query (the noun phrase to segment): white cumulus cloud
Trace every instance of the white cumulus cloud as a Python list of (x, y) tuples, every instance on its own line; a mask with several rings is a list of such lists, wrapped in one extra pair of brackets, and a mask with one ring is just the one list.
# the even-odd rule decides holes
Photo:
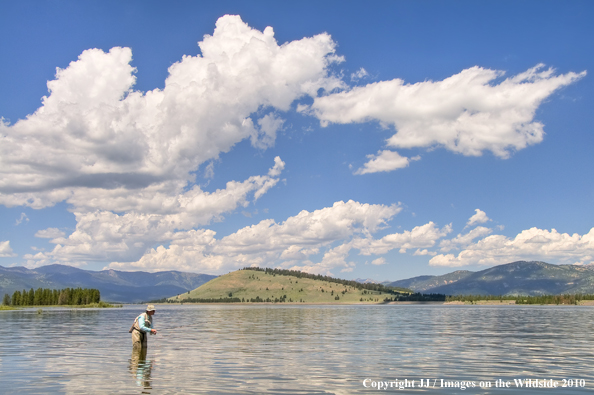
[(0, 257), (4, 258), (5, 257), (14, 257), (18, 255), (16, 254), (15, 254), (10, 246), (10, 241), (1, 241), (0, 244)]
[(365, 238), (367, 239), (358, 239), (354, 241), (354, 246), (359, 249), (361, 254), (366, 255), (374, 254), (379, 255), (384, 254), (397, 248), (401, 253), (405, 253), (409, 249), (416, 249), (433, 247), (439, 239), (444, 237), (451, 232), (451, 225), (447, 225), (440, 230), (434, 222), (430, 222), (424, 225), (414, 227), (411, 231), (405, 231), (401, 233), (395, 233), (387, 235), (379, 239)]
[(382, 257), (372, 260), (371, 264), (376, 265), (383, 265), (387, 263), (384, 257)]
[[(202, 55), (184, 57), (170, 67), (164, 88), (143, 92), (132, 90), (135, 80), (131, 49), (116, 47), (106, 53), (99, 49), (86, 50), (66, 68), (57, 70), (55, 80), (48, 82), (49, 95), (43, 98), (43, 104), (36, 112), (12, 125), (0, 122), (0, 205), (25, 205), (40, 208), (65, 200), (74, 204), (91, 189), (93, 195), (109, 194), (113, 189), (123, 188), (142, 200), (145, 187), (168, 192), (173, 184), (177, 194), (192, 178), (191, 173), (201, 164), (229, 151), (237, 143), (248, 138), (257, 148), (266, 148), (274, 144), (276, 134), (284, 122), (274, 111), (287, 111), (293, 101), (305, 95), (316, 96), (319, 89), (333, 89), (344, 85), (340, 80), (328, 74), (328, 65), (343, 60), (334, 54), (335, 44), (327, 33), (279, 45), (275, 39), (271, 26), (261, 32), (251, 28), (237, 16), (224, 16), (217, 21), (214, 33), (206, 36), (199, 44)], [(271, 109), (269, 113), (254, 121), (251, 115), (262, 109)]]
[(42, 238), (47, 238), (51, 239), (60, 238), (65, 236), (65, 233), (57, 228), (48, 228), (46, 229), (40, 230), (36, 232), (35, 237)]
[[(451, 151), (469, 156), (479, 156), (485, 151), (491, 151), (494, 155), (506, 159), (513, 152), (541, 142), (544, 135), (543, 124), (534, 120), (535, 111), (541, 103), (555, 91), (582, 78), (586, 72), (555, 75), (554, 69), (544, 69), (544, 65), (540, 64), (518, 75), (502, 80), (503, 72), (477, 67), (471, 67), (441, 81), (426, 81), (407, 85), (402, 79), (376, 82), (315, 98), (314, 103), (309, 107), (300, 107), (301, 111), (311, 114), (319, 118), (323, 126), (332, 123), (344, 124), (377, 121), (386, 128), (392, 126), (397, 132), (385, 141), (390, 148), (443, 147)], [(401, 168), (403, 161), (400, 166), (393, 165), (393, 169)]]
[(512, 239), (502, 235), (494, 235), (488, 236), (468, 246), (457, 255), (451, 254), (433, 256), (429, 263), (432, 266), (438, 266), (457, 267), (471, 265), (495, 265), (507, 263), (519, 260), (540, 260), (555, 263), (575, 263), (584, 264), (594, 262), (594, 227), (585, 235), (560, 233), (554, 229), (550, 230), (533, 228), (523, 231)]
[[(79, 206), (89, 210), (74, 212), (77, 223), (75, 231), (67, 237), (56, 237), (51, 242), (57, 245), (53, 250), (33, 256), (27, 255), (26, 259), (53, 259), (59, 261), (75, 261), (81, 263), (92, 261), (128, 260), (138, 258), (151, 246), (174, 239), (177, 231), (189, 230), (195, 227), (206, 225), (212, 221), (222, 219), (223, 214), (248, 205), (251, 194), (256, 199), (277, 183), (278, 179), (267, 176), (253, 176), (243, 182), (232, 181), (227, 183), (226, 188), (210, 193), (203, 191), (197, 186), (178, 196), (160, 196), (158, 191), (151, 196), (148, 190), (141, 199), (125, 195), (125, 190), (111, 191), (111, 200), (105, 196), (97, 197), (98, 203), (89, 195), (86, 200), (80, 202)], [(280, 175), (284, 162), (277, 157), (269, 173)], [(91, 210), (98, 207), (117, 208), (126, 207), (126, 212), (122, 214), (107, 210)], [(37, 234), (48, 234), (48, 229)]]
[[(257, 224), (240, 229), (236, 232), (217, 240), (213, 231), (207, 230), (192, 230), (171, 234), (169, 247), (152, 248), (136, 262), (112, 262), (109, 267), (122, 269), (167, 270), (174, 268), (194, 271), (198, 269), (213, 271), (225, 269), (235, 269), (250, 265), (269, 266), (277, 266), (283, 262), (312, 272), (327, 273), (334, 267), (349, 268), (348, 255), (352, 247), (351, 242), (356, 235), (370, 235), (387, 226), (387, 222), (401, 211), (401, 207), (397, 205), (376, 205), (364, 204), (353, 201), (344, 202), (340, 201), (328, 207), (310, 212), (304, 210), (280, 223), (271, 219), (263, 220)], [(313, 263), (309, 258), (325, 249), (321, 262)]]
[(363, 167), (353, 173), (357, 175), (380, 172), (388, 172), (396, 169), (408, 167), (411, 160), (420, 160), (419, 156), (411, 158), (401, 156), (398, 152), (387, 150), (381, 150), (375, 155), (366, 155), (369, 160)]
[(474, 225), (486, 223), (487, 222), (492, 220), (487, 216), (485, 212), (479, 209), (475, 209), (475, 214), (469, 218), (468, 223), (467, 221), (466, 227), (474, 226)]
[(255, 175), (243, 181), (228, 181), (225, 188), (206, 193), (195, 181), (196, 170), (205, 163), (205, 177), (214, 178), (214, 161), (244, 139), (260, 150), (271, 147), (284, 124), (282, 112), (290, 110), (291, 103), (304, 96), (316, 96), (321, 91), (344, 87), (344, 83), (329, 72), (329, 66), (344, 60), (335, 54), (336, 43), (325, 33), (278, 45), (271, 27), (259, 31), (250, 27), (237, 16), (226, 15), (218, 19), (214, 32), (199, 42), (201, 55), (183, 57), (169, 68), (164, 88), (143, 92), (134, 90), (136, 68), (131, 66), (132, 49), (115, 47), (107, 52), (97, 49), (87, 49), (64, 69), (57, 69), (55, 79), (48, 82), (48, 94), (34, 113), (11, 125), (0, 119), (0, 204), (8, 206), (24, 205), (40, 209), (66, 200), (77, 221), (76, 230), (68, 236), (49, 229), (38, 232), (37, 237), (53, 237), (54, 250), (25, 256), (30, 266), (55, 261), (81, 265), (89, 261), (136, 261), (156, 244), (175, 246), (177, 237), (214, 221), (222, 220), (225, 214), (253, 203), (277, 184), (285, 164), (278, 156), (266, 175)]
[(455, 238), (447, 240), (443, 240), (440, 242), (441, 252), (447, 252), (456, 248), (464, 247), (472, 242), (476, 238), (485, 236), (492, 233), (492, 229), (480, 226), (473, 229), (465, 234), (458, 234)]

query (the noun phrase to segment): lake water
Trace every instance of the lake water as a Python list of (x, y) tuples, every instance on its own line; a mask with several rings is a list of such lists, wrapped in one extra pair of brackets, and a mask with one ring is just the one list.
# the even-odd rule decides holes
[[(158, 306), (154, 319), (159, 335), (150, 336), (147, 356), (133, 356), (128, 328), (145, 306), (133, 305), (117, 309), (90, 309), (72, 310), (47, 308), (39, 315), (37, 309), (0, 312), (0, 394), (90, 393), (111, 394), (353, 394), (385, 393), (438, 394), (478, 393), (483, 394), (585, 393), (594, 390), (594, 308), (586, 306), (464, 306), (414, 304), (410, 305), (340, 306), (255, 305), (208, 305)], [(533, 379), (532, 383), (570, 385), (553, 389), (517, 387), (513, 379)], [(496, 381), (509, 382), (510, 387), (496, 387)], [(393, 383), (385, 390), (378, 390), (381, 382)]]

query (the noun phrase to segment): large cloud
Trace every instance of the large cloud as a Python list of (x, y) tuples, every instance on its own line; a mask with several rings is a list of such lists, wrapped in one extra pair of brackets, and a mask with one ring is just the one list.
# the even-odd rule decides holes
[[(357, 235), (369, 236), (387, 225), (388, 221), (401, 211), (401, 207), (397, 205), (388, 206), (364, 204), (352, 201), (345, 202), (339, 201), (328, 207), (310, 212), (304, 210), (280, 224), (270, 219), (241, 229), (219, 240), (214, 238), (215, 233), (209, 230), (179, 232), (172, 236), (172, 240), (168, 248), (162, 246), (151, 250), (136, 262), (116, 262), (109, 264), (111, 268), (152, 270), (166, 270), (174, 268), (189, 270), (194, 270), (198, 267), (210, 270), (234, 269), (250, 265), (275, 266), (284, 262), (290, 266), (302, 261), (311, 264), (307, 259), (325, 247), (329, 248), (319, 266), (313, 271), (326, 272), (335, 267), (344, 265), (344, 257), (352, 247), (331, 247), (336, 242), (343, 244)], [(339, 252), (338, 258), (331, 258)]]
[[(206, 35), (199, 45), (203, 55), (187, 56), (170, 67), (164, 88), (143, 93), (132, 89), (135, 69), (129, 64), (133, 55), (129, 48), (113, 48), (107, 53), (97, 49), (86, 50), (65, 69), (58, 69), (55, 80), (48, 82), (49, 95), (43, 98), (43, 105), (33, 114), (13, 125), (0, 124), (0, 205), (26, 205), (38, 208), (49, 206), (66, 199), (75, 205), (86, 200), (85, 195), (111, 194), (113, 189), (124, 189), (136, 194), (136, 199), (143, 199), (144, 188), (179, 192), (192, 177), (191, 173), (201, 164), (229, 150), (239, 142), (249, 137), (255, 147), (265, 148), (274, 143), (276, 132), (284, 123), (274, 111), (286, 111), (294, 100), (304, 95), (316, 95), (319, 88), (332, 89), (343, 85), (327, 72), (328, 65), (342, 59), (334, 55), (335, 44), (327, 33), (278, 46), (270, 26), (262, 32), (250, 28), (237, 16), (224, 16), (218, 20), (213, 36)], [(250, 118), (258, 111), (259, 120)]]
[(488, 236), (468, 246), (457, 255), (451, 254), (434, 256), (429, 263), (433, 266), (440, 266), (457, 267), (471, 265), (496, 265), (519, 260), (540, 260), (557, 263), (572, 263), (585, 264), (594, 262), (594, 227), (585, 235), (559, 233), (555, 229), (549, 230), (532, 228), (523, 231), (513, 238), (509, 238), (502, 235), (494, 235)]
[[(275, 41), (273, 29), (269, 27), (262, 32), (251, 28), (237, 16), (224, 16), (217, 21), (215, 31), (198, 43), (202, 55), (184, 57), (170, 67), (164, 88), (143, 92), (133, 90), (135, 69), (130, 65), (132, 53), (129, 48), (114, 47), (108, 52), (97, 49), (86, 50), (65, 69), (57, 69), (55, 80), (48, 82), (49, 93), (37, 111), (12, 125), (0, 120), (0, 203), (7, 206), (24, 205), (39, 209), (66, 201), (77, 220), (76, 230), (67, 236), (50, 228), (36, 235), (53, 239), (54, 250), (25, 256), (29, 267), (57, 261), (80, 265), (90, 261), (135, 261), (154, 245), (176, 243), (180, 236), (223, 216), (258, 199), (277, 183), (285, 164), (278, 156), (267, 175), (255, 175), (243, 181), (229, 181), (224, 188), (208, 194), (195, 184), (195, 171), (246, 138), (258, 149), (265, 149), (274, 144), (277, 132), (284, 127), (280, 112), (289, 110), (291, 103), (305, 95), (316, 96), (319, 90), (343, 87), (343, 83), (328, 71), (330, 64), (343, 61), (335, 53), (335, 44), (326, 33), (280, 45)], [(212, 166), (205, 170), (212, 177)]]
[[(215, 232), (208, 230), (191, 230), (187, 232), (177, 232), (168, 247), (160, 246), (149, 251), (137, 262), (111, 262), (110, 268), (154, 271), (159, 270), (194, 270), (198, 267), (205, 271), (218, 272), (254, 265), (272, 267), (282, 267), (314, 273), (329, 274), (337, 268), (344, 272), (352, 271), (356, 264), (348, 259), (353, 249), (361, 255), (383, 255), (395, 249), (404, 254), (409, 249), (415, 249), (415, 255), (431, 254), (427, 249), (435, 246), (438, 240), (451, 232), (450, 224), (440, 229), (432, 222), (414, 228), (410, 231), (389, 234), (377, 240), (373, 235), (381, 229), (402, 209), (399, 205), (370, 205), (352, 201), (345, 202), (339, 201), (332, 206), (311, 212), (302, 211), (280, 223), (270, 219), (241, 229), (234, 233), (220, 239), (215, 239)], [(376, 258), (372, 264), (386, 264), (385, 258)], [(320, 253), (322, 258), (315, 258)]]
[[(52, 251), (25, 256), (30, 266), (37, 266), (53, 260), (82, 264), (88, 261), (132, 260), (137, 258), (156, 243), (166, 243), (177, 238), (177, 233), (221, 219), (223, 214), (248, 205), (251, 201), (257, 199), (280, 180), (270, 175), (279, 176), (285, 163), (277, 157), (274, 165), (265, 176), (253, 176), (243, 182), (232, 181), (227, 183), (226, 188), (210, 193), (204, 192), (197, 186), (178, 196), (163, 196), (153, 191), (145, 191), (142, 199), (126, 196), (124, 190), (112, 191), (111, 200), (104, 197), (94, 199), (90, 195), (87, 202), (81, 202), (79, 207), (90, 209), (86, 211), (75, 211), (77, 225), (75, 231), (66, 238), (63, 234), (56, 234), (57, 228), (38, 232), (38, 237), (55, 237), (51, 242), (57, 245)], [(126, 213), (120, 214), (107, 210), (90, 210), (94, 207), (126, 208)]]
[[(407, 148), (440, 146), (457, 153), (465, 155), (479, 156), (485, 151), (490, 151), (500, 158), (506, 158), (515, 150), (519, 150), (542, 141), (544, 135), (543, 124), (534, 120), (535, 111), (541, 103), (555, 91), (585, 76), (586, 72), (555, 75), (552, 69), (543, 70), (544, 65), (540, 64), (525, 72), (498, 82), (503, 72), (477, 67), (472, 67), (441, 81), (426, 81), (407, 85), (400, 79), (377, 82), (316, 98), (310, 107), (301, 106), (300, 110), (318, 117), (322, 124), (378, 121), (385, 127), (393, 126), (397, 132), (387, 139), (387, 146), (395, 148)], [(407, 166), (407, 161), (394, 152), (383, 151), (359, 170), (359, 174), (397, 169)]]
[(356, 240), (354, 244), (360, 250), (362, 255), (369, 255), (374, 254), (379, 255), (384, 254), (392, 250), (397, 249), (403, 254), (409, 249), (416, 249), (420, 251), (421, 248), (426, 248), (433, 247), (440, 238), (444, 237), (451, 232), (451, 225), (447, 225), (440, 230), (434, 222), (430, 222), (424, 225), (415, 227), (410, 231), (405, 231), (401, 233), (396, 233), (387, 235), (377, 240), (369, 238)]
[(485, 236), (492, 233), (492, 229), (485, 227), (479, 226), (464, 234), (458, 234), (455, 238), (447, 240), (442, 240), (440, 243), (441, 251), (445, 252), (462, 247), (469, 245), (474, 239)]

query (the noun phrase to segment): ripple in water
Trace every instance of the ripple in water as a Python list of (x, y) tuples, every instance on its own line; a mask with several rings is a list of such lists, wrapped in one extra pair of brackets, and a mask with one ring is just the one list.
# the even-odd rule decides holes
[[(370, 386), (381, 381), (415, 380), (416, 388), (391, 388), (386, 392), (443, 394), (468, 393), (530, 394), (543, 392), (541, 388), (515, 388), (514, 379), (584, 380), (586, 387), (558, 388), (548, 392), (574, 394), (589, 392), (593, 387), (592, 326), (594, 309), (584, 306), (456, 306), (434, 305), (330, 306), (266, 305), (206, 305), (158, 306), (154, 322), (160, 334), (150, 337), (148, 353), (133, 354), (128, 329), (143, 307), (137, 305), (116, 309), (46, 309), (39, 315), (35, 309), (0, 313), (2, 335), (0, 339), (0, 392), (7, 394), (88, 393), (128, 394), (135, 393), (162, 394), (192, 393), (223, 394), (361, 394), (379, 392)], [(492, 388), (440, 388), (440, 379), (452, 382), (490, 382)], [(437, 380), (435, 388), (417, 388), (421, 379)], [(512, 382), (510, 389), (494, 388), (496, 379)]]

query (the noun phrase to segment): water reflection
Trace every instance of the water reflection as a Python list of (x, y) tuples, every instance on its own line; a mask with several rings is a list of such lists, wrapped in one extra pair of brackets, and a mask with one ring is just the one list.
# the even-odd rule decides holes
[(152, 388), (151, 383), (151, 376), (153, 361), (146, 359), (147, 353), (147, 348), (133, 348), (131, 357), (129, 365), (129, 371), (135, 379), (137, 387), (143, 387), (144, 391), (141, 393), (149, 393)]

